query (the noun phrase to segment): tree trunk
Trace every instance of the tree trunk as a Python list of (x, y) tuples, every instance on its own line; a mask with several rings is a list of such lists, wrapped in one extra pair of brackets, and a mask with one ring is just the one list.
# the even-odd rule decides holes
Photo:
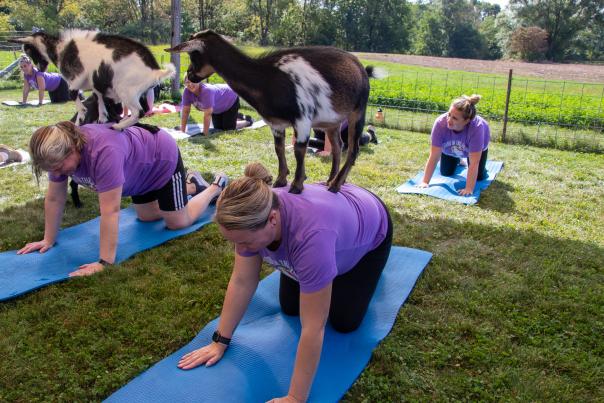
[[(181, 43), (181, 0), (171, 0), (171, 20), (172, 24), (171, 39), (171, 46), (173, 47)], [(172, 52), (170, 57), (171, 63), (175, 66), (176, 74), (172, 81), (172, 97), (177, 98), (180, 94), (180, 53), (176, 52)]]

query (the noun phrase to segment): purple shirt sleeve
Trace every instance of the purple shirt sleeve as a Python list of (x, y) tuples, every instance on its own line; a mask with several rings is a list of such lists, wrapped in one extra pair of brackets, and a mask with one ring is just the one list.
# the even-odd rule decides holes
[(442, 147), (443, 143), (444, 133), (446, 129), (446, 121), (443, 126), (444, 119), (442, 118), (446, 115), (440, 115), (435, 121), (432, 129), (431, 136), (431, 142), (432, 146), (438, 147)]
[(181, 107), (189, 106), (193, 104), (194, 102), (195, 95), (190, 91), (186, 88), (185, 87), (183, 94), (181, 103)]
[(304, 293), (312, 293), (320, 290), (330, 283), (336, 277), (337, 273), (336, 254), (336, 232), (329, 230), (323, 230), (312, 233), (300, 247), (292, 252), (291, 260), (300, 285), (300, 291)]
[(56, 176), (52, 175), (49, 171), (48, 175), (48, 179), (53, 182), (62, 182), (66, 180), (68, 176), (64, 175)]
[(200, 103), (201, 109), (207, 109), (211, 108), (214, 109), (215, 105), (215, 96), (216, 91), (213, 89), (209, 87), (202, 86), (201, 97)]
[(477, 120), (477, 124), (472, 126), (469, 131), (469, 137), (468, 152), (472, 153), (475, 152), (482, 152), (486, 147), (485, 141), (487, 138), (487, 133), (488, 127), (482, 122)]
[(126, 157), (123, 151), (117, 148), (111, 148), (107, 147), (100, 151), (96, 158), (96, 162), (92, 168), (93, 173), (92, 174), (95, 179), (96, 189), (99, 193), (108, 191), (123, 185), (125, 181), (124, 168), (124, 164)]

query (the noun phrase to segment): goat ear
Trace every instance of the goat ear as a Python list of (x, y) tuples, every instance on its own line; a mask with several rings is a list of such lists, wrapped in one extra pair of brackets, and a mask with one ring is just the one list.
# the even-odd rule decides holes
[(171, 48), (165, 49), (166, 52), (174, 53), (175, 52), (190, 52), (195, 50), (202, 51), (204, 47), (203, 41), (194, 39), (182, 43)]
[(31, 43), (33, 42), (33, 38), (30, 36), (26, 37), (20, 38), (11, 38), (7, 40), (8, 42), (20, 44), (26, 44)]

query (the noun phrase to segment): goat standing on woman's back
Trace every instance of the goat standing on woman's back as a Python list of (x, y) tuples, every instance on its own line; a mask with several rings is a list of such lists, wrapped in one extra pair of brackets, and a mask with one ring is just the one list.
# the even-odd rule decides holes
[[(174, 75), (174, 65), (168, 64), (165, 70), (161, 70), (153, 55), (146, 46), (132, 39), (116, 35), (103, 34), (95, 31), (67, 30), (57, 37), (42, 32), (38, 32), (23, 38), (14, 38), (9, 41), (23, 44), (23, 50), (43, 72), (51, 61), (56, 65), (72, 90), (91, 90), (100, 99), (109, 98), (126, 106), (131, 112), (131, 116), (115, 124), (113, 128), (119, 130), (131, 126), (137, 122), (142, 115), (139, 99), (141, 95), (164, 79)], [(99, 122), (107, 122), (108, 116), (104, 102), (98, 102), (98, 110)]]
[[(293, 126), (296, 138), (294, 149), (297, 165), (294, 179), (290, 188), (290, 193), (301, 193), (305, 178), (304, 160), (311, 128), (324, 130), (332, 145), (332, 166), (328, 181), (329, 191), (338, 192), (356, 159), (359, 151), (358, 141), (363, 130), (369, 91), (368, 74), (374, 70), (370, 67), (365, 69), (354, 55), (333, 47), (303, 47), (279, 50), (258, 58), (250, 58), (213, 31), (207, 30), (191, 36), (190, 40), (167, 50), (171, 52), (188, 52), (191, 60), (187, 75), (190, 81), (198, 82), (216, 72), (243, 98), (257, 111), (270, 126), (275, 139), (275, 148), (279, 163), (279, 173), (274, 187), (286, 186), (288, 171), (285, 156), (285, 128)], [(341, 142), (339, 135), (339, 126), (347, 118), (349, 123), (348, 130), (349, 147), (346, 161), (340, 171)]]

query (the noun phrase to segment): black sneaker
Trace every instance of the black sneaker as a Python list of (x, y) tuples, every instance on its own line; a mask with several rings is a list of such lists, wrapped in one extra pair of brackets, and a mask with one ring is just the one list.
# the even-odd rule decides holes
[[(229, 180), (227, 175), (221, 172), (217, 173), (216, 174), (214, 180), (212, 184), (216, 185), (220, 188), (221, 192), (228, 184)], [(218, 194), (218, 195), (214, 196), (210, 202), (210, 204), (215, 204), (219, 197), (221, 193)]]
[(202, 192), (210, 186), (208, 182), (204, 180), (199, 171), (187, 171), (186, 183), (192, 183), (195, 187), (195, 193), (190, 196), (194, 196)]
[(370, 142), (374, 144), (379, 144), (379, 142), (377, 138), (375, 126), (370, 125), (367, 127), (367, 131), (370, 135)]
[(243, 119), (250, 123), (251, 126), (254, 122), (253, 118), (249, 115), (243, 115)]

